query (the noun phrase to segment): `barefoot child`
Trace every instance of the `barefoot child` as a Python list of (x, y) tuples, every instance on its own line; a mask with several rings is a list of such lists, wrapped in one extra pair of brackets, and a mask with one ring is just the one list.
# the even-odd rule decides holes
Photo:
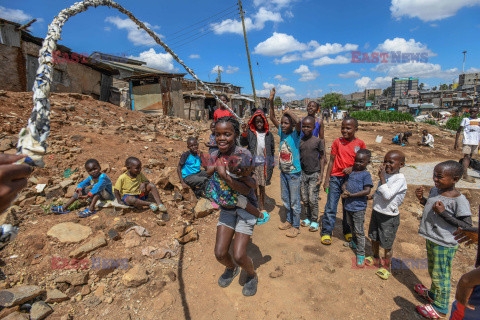
[(193, 137), (189, 137), (187, 140), (187, 145), (188, 151), (184, 152), (181, 156), (177, 168), (177, 174), (182, 185), (185, 189), (189, 187), (193, 190), (197, 198), (203, 195), (205, 190), (205, 187), (208, 181), (209, 177), (205, 170), (201, 170), (201, 162), (202, 154), (199, 153), (198, 147), (199, 147), (197, 139)]
[[(251, 296), (255, 295), (257, 290), (258, 278), (254, 268), (253, 261), (247, 254), (247, 246), (253, 233), (257, 218), (241, 208), (229, 209), (221, 207), (216, 237), (215, 250), (215, 255), (217, 260), (226, 267), (225, 271), (220, 277), (218, 281), (219, 286), (226, 287), (230, 285), (235, 277), (239, 274), (241, 268), (246, 272), (247, 278), (243, 290), (244, 296)], [(240, 133), (239, 123), (234, 117), (222, 117), (216, 122), (215, 131), (217, 145), (219, 149), (214, 156), (218, 157), (214, 168), (210, 167), (206, 170), (211, 171), (216, 170), (221, 166), (227, 165), (229, 157), (237, 151), (252, 155), (248, 150), (235, 146)], [(227, 179), (226, 182), (232, 189), (247, 197), (250, 202), (256, 204), (254, 189), (234, 179)], [(233, 259), (229, 252), (229, 248), (233, 241)]]
[(275, 144), (273, 135), (269, 130), (269, 126), (266, 118), (264, 114), (261, 110), (257, 110), (249, 121), (248, 126), (245, 123), (242, 127), (243, 132), (240, 139), (240, 144), (248, 149), (254, 157), (255, 161), (255, 169), (254, 173), (258, 189), (257, 193), (259, 201), (259, 207), (260, 211), (265, 212), (265, 186), (270, 184), (270, 181), (273, 173), (274, 163)]
[(435, 185), (430, 191), (428, 199), (424, 198), (424, 187), (416, 189), (416, 195), (421, 204), (425, 206), (419, 230), (419, 234), (426, 239), (426, 244), (428, 259), (428, 268), (432, 283), (430, 290), (422, 284), (415, 285), (415, 291), (431, 304), (416, 306), (417, 311), (427, 319), (436, 319), (445, 317), (449, 310), (450, 285), (451, 269), (453, 259), (458, 248), (458, 243), (455, 239), (453, 233), (460, 227), (472, 227), (470, 205), (465, 196), (455, 189), (455, 185), (463, 175), (463, 168), (461, 164), (455, 161), (447, 161), (438, 164), (434, 169), (433, 178)]
[(88, 159), (85, 164), (85, 169), (89, 175), (89, 177), (83, 181), (79, 183), (75, 192), (71, 199), (68, 200), (66, 204), (62, 206), (52, 207), (51, 209), (54, 213), (61, 214), (70, 212), (68, 209), (77, 199), (87, 199), (90, 203), (89, 207), (77, 214), (79, 217), (84, 218), (96, 213), (95, 208), (96, 203), (100, 200), (107, 201), (114, 200), (111, 181), (105, 173), (101, 173), (101, 168), (99, 162), (95, 159)]
[(278, 134), (280, 137), (280, 149), (279, 166), (281, 171), (280, 175), (281, 181), (281, 192), (283, 204), (286, 210), (286, 222), (278, 227), (281, 230), (289, 230), (286, 234), (287, 237), (295, 238), (299, 234), (301, 206), (300, 194), (301, 192), (301, 169), (299, 149), (300, 145), (300, 137), (301, 123), (298, 119), (295, 114), (290, 111), (286, 111), (282, 116), (280, 124), (276, 118), (274, 108), (275, 87), (270, 91), (270, 118), (277, 129), (279, 129)]
[(300, 142), (300, 158), (302, 171), (301, 180), (301, 193), (306, 211), (306, 219), (302, 220), (300, 224), (304, 227), (308, 227), (310, 232), (315, 232), (319, 230), (318, 219), (319, 210), (318, 206), (320, 185), (322, 184), (324, 169), (324, 145), (323, 140), (314, 136), (313, 133), (315, 126), (315, 119), (309, 115), (302, 120), (302, 130), (303, 136)]
[[(394, 150), (389, 152), (385, 155), (383, 164), (379, 169), (378, 175), (380, 180), (376, 191), (373, 197), (373, 208), (368, 233), (372, 243), (373, 257), (367, 257), (365, 262), (369, 266), (374, 265), (380, 267), (376, 274), (382, 279), (387, 280), (391, 274), (392, 248), (400, 222), (399, 207), (403, 202), (406, 194), (407, 188), (406, 180), (403, 174), (398, 171), (405, 165), (405, 155), (400, 151)], [(380, 261), (380, 247), (384, 248), (384, 259)]]
[[(324, 189), (327, 193), (327, 202), (325, 206), (324, 215), (322, 220), (321, 243), (329, 246), (332, 242), (331, 238), (335, 224), (338, 204), (342, 193), (342, 186), (348, 178), (348, 176), (352, 171), (352, 167), (354, 163), (356, 154), (360, 149), (366, 149), (365, 143), (361, 140), (355, 137), (355, 134), (358, 129), (358, 121), (354, 118), (347, 117), (342, 122), (341, 130), (342, 136), (334, 141), (332, 145), (330, 159), (325, 176)], [(345, 216), (345, 210), (343, 210), (343, 233), (346, 241), (351, 242), (352, 235)]]
[[(125, 165), (128, 170), (119, 177), (115, 185), (114, 191), (116, 199), (120, 203), (124, 203), (130, 206), (134, 206), (138, 208), (149, 207), (154, 212), (158, 211), (162, 212), (161, 220), (167, 222), (169, 218), (166, 207), (162, 203), (157, 189), (154, 184), (149, 182), (142, 172), (142, 165), (140, 160), (135, 157), (130, 157), (126, 159)], [(156, 204), (147, 201), (149, 194), (152, 194)]]
[(353, 170), (348, 179), (342, 186), (343, 193), (341, 197), (344, 201), (343, 205), (348, 224), (352, 232), (352, 239), (350, 242), (350, 247), (356, 251), (356, 263), (357, 267), (363, 268), (365, 255), (365, 233), (364, 229), (365, 213), (368, 197), (373, 186), (371, 175), (366, 169), (371, 160), (371, 152), (365, 149), (361, 149), (357, 153), (354, 161)]
[(218, 148), (215, 141), (215, 121), (212, 121), (210, 125), (211, 133), (210, 137), (209, 138), (209, 142), (204, 144), (206, 145), (205, 146), (209, 148), (209, 154), (212, 154), (213, 152), (218, 150)]
[(433, 148), (434, 146), (434, 138), (425, 128), (422, 133), (422, 138), (421, 142), (418, 143), (419, 146), (425, 146)]

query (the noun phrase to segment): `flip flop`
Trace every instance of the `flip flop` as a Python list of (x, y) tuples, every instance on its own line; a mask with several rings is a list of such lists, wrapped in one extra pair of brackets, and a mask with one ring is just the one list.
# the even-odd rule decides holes
[(331, 240), (331, 236), (329, 235), (323, 235), (321, 238), (321, 243), (325, 245), (331, 245), (332, 241)]
[(84, 210), (79, 212), (78, 214), (77, 212), (78, 217), (83, 218), (85, 218), (90, 216), (96, 213), (96, 211), (92, 211), (88, 208)]
[(344, 235), (345, 240), (348, 242), (349, 242), (351, 241), (353, 236), (352, 233), (348, 233)]
[(258, 218), (257, 219), (256, 225), (261, 225), (269, 221), (270, 220), (270, 216), (266, 211), (262, 211), (263, 215), (263, 218), (262, 219)]
[(164, 204), (160, 204), (158, 207), (159, 211), (162, 213), (166, 213), (167, 211), (167, 209), (165, 205)]
[(304, 219), (306, 220), (301, 220), (300, 225), (303, 227), (309, 227), (311, 225), (311, 221), (308, 219)]
[(376, 258), (371, 256), (365, 258), (365, 265), (368, 266), (379, 266), (380, 264), (380, 258)]
[(310, 225), (309, 231), (312, 232), (317, 232), (319, 229), (319, 224), (316, 222), (312, 222)]
[(422, 305), (416, 306), (416, 310), (424, 317), (428, 319), (440, 319), (445, 317), (443, 316), (442, 316), (434, 309), (432, 305), (428, 304), (426, 305)]
[(49, 209), (55, 214), (65, 214), (70, 212), (69, 210), (65, 210), (64, 211), (63, 206), (53, 206)]
[(379, 268), (375, 274), (380, 277), (380, 278), (384, 280), (388, 280), (388, 278), (389, 278), (391, 274), (388, 270), (384, 268), (380, 268), (380, 270)]
[(414, 288), (415, 292), (425, 299), (430, 303), (432, 303), (435, 301), (429, 297), (428, 293), (429, 289), (422, 284), (416, 284)]

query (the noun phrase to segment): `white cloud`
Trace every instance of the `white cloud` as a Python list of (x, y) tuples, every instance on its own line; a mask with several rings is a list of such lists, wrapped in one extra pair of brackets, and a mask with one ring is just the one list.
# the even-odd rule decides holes
[(283, 82), (287, 80), (287, 78), (286, 78), (281, 75), (277, 75), (273, 78), (281, 82)]
[[(105, 21), (111, 23), (117, 27), (118, 29), (122, 29), (126, 30), (128, 34), (127, 37), (134, 45), (139, 45), (152, 46), (157, 44), (143, 29), (139, 29), (137, 25), (133, 21), (128, 18), (122, 19), (118, 16), (112, 17), (114, 16), (110, 16), (105, 19)], [(146, 22), (143, 23), (151, 29), (159, 29), (159, 26), (153, 26)], [(157, 34), (160, 38), (164, 36)]]
[(276, 85), (266, 82), (264, 82), (263, 85), (263, 89), (261, 90), (257, 90), (256, 92), (258, 96), (268, 97), (270, 93), (270, 90)]
[(385, 88), (391, 85), (392, 78), (387, 76), (388, 77), (378, 77), (374, 80), (373, 80), (369, 77), (363, 77), (355, 81), (355, 84), (358, 88), (365, 89), (365, 88), (370, 89)]
[(137, 56), (129, 56), (129, 58), (147, 62), (147, 66), (152, 68), (167, 72), (175, 72), (179, 70), (174, 66), (174, 59), (170, 54), (166, 53), (158, 53), (151, 47), (149, 50), (142, 52)]
[(188, 57), (191, 59), (200, 59), (200, 55), (196, 54), (192, 54)]
[[(302, 55), (306, 59), (314, 59), (329, 55), (337, 54), (342, 52), (349, 51), (357, 50), (359, 46), (355, 44), (352, 44), (348, 43), (344, 45), (342, 45), (338, 43), (325, 43), (327, 44), (317, 46), (315, 50), (306, 52)], [(318, 45), (318, 41), (316, 44)]]
[(480, 0), (407, 0), (392, 0), (390, 8), (393, 18), (399, 19), (404, 16), (412, 18), (418, 18), (424, 21), (430, 21), (441, 20), (453, 16), (461, 9), (465, 7), (470, 7), (480, 5)]
[(278, 58), (274, 59), (274, 63), (277, 64), (285, 64), (300, 60), (302, 60), (301, 59), (300, 55), (296, 54), (292, 54), (290, 55), (286, 55), (279, 59)]
[(288, 93), (283, 96), (288, 99), (293, 99), (297, 97), (297, 94), (295, 93)]
[(274, 32), (272, 36), (264, 41), (259, 43), (255, 48), (254, 53), (263, 55), (268, 56), (280, 56), (291, 52), (298, 51), (302, 51), (307, 49), (307, 45), (296, 40), (293, 36), (281, 33)]
[(319, 75), (317, 71), (310, 71), (309, 67), (305, 65), (300, 65), (295, 71), (294, 69), (294, 73), (302, 75), (301, 76), (299, 80), (299, 81), (304, 82), (311, 81), (315, 80), (318, 76)]
[(256, 92), (258, 96), (268, 97), (270, 93), (270, 91), (274, 86), (276, 89), (276, 93), (278, 96), (287, 97), (285, 98), (291, 97), (296, 94), (295, 93), (296, 89), (290, 86), (282, 84), (278, 84), (276, 87), (273, 83), (264, 82), (263, 85), (263, 89), (261, 90), (257, 90)]
[(266, 6), (274, 8), (279, 9), (287, 7), (292, 3), (296, 1), (297, 0), (254, 0), (254, 5), (258, 7), (259, 6)]
[(349, 71), (345, 73), (340, 73), (338, 76), (341, 78), (356, 78), (360, 77), (360, 73), (353, 71)]
[[(278, 23), (283, 21), (281, 14), (278, 12), (273, 12), (261, 7), (258, 11), (253, 17), (253, 19), (249, 17), (245, 18), (245, 26), (247, 31), (256, 30), (262, 30), (265, 26), (265, 22), (271, 22)], [(241, 21), (236, 19), (227, 19), (220, 22), (209, 25), (216, 35), (217, 34), (232, 33), (236, 34), (243, 35), (243, 27)]]
[(12, 9), (1, 6), (0, 7), (0, 18), (20, 23), (22, 22), (26, 22), (32, 19), (32, 16), (19, 9)]
[(224, 72), (228, 74), (232, 74), (237, 72), (239, 71), (239, 67), (230, 66), (230, 65), (225, 68), (223, 66), (217, 65), (216, 66), (212, 68), (211, 73), (213, 74), (217, 74), (219, 69), (222, 73)]
[(351, 59), (348, 58), (344, 56), (336, 56), (335, 58), (325, 57), (320, 58), (313, 61), (313, 65), (316, 66), (320, 66), (334, 64), (346, 64), (351, 62)]
[(104, 31), (110, 32), (111, 31), (111, 27), (107, 26), (105, 26), (104, 29)]
[(316, 89), (311, 92), (309, 90), (308, 95), (308, 96), (317, 97), (319, 97), (323, 91), (322, 89)]
[[(450, 81), (461, 73), (461, 70), (454, 68), (443, 70), (441, 65), (437, 64), (417, 62), (408, 62), (410, 63), (396, 64), (398, 65), (386, 64), (380, 64), (373, 68), (372, 67), (372, 71), (382, 72), (392, 77), (408, 77), (431, 78), (438, 78)], [(471, 68), (466, 72), (478, 72), (480, 69)]]
[(239, 71), (239, 67), (231, 66), (227, 66), (226, 72), (227, 74), (231, 74), (235, 73)]
[(277, 93), (281, 95), (285, 95), (290, 93), (294, 93), (296, 91), (295, 88), (292, 87), (287, 85), (281, 84), (277, 86), (276, 91)]
[(216, 65), (216, 66), (212, 68), (211, 73), (213, 74), (217, 74), (218, 72), (219, 71), (223, 73), (225, 70), (223, 66)]
[(404, 53), (428, 53), (428, 56), (434, 56), (438, 55), (434, 53), (429, 49), (428, 50), (427, 45), (423, 44), (412, 39), (407, 40), (403, 38), (397, 38), (391, 39), (387, 39), (382, 43), (378, 45), (376, 50), (383, 52), (400, 51)]
[(294, 17), (294, 15), (292, 11), (289, 10), (284, 13), (285, 17), (290, 18), (290, 19)]
[(433, 23), (429, 25), (432, 27), (439, 27), (439, 24)]

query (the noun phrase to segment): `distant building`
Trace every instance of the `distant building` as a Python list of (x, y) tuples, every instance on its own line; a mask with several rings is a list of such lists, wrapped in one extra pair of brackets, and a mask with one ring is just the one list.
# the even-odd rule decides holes
[(464, 86), (474, 86), (475, 84), (476, 79), (478, 78), (477, 83), (480, 82), (480, 73), (470, 73), (466, 74), (460, 74), (459, 77), (459, 81), (458, 85), (463, 87)]
[(392, 87), (391, 96), (393, 101), (396, 101), (398, 99), (403, 98), (416, 93), (418, 96), (418, 89), (419, 79), (410, 77), (411, 78), (398, 78), (396, 77), (392, 79)]

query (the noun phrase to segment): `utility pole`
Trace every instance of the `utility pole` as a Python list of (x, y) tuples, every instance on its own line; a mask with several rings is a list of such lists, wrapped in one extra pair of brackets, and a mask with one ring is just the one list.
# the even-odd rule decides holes
[(462, 54), (463, 52), (463, 63), (462, 74), (466, 73), (464, 72), (465, 66), (465, 58), (467, 51), (463, 51)]
[(477, 72), (476, 75), (476, 76), (474, 88), (474, 92), (472, 100), (472, 109), (475, 105), (475, 101), (477, 88), (478, 74)]
[(241, 0), (238, 1), (239, 6), (242, 23), (244, 36), (245, 43), (248, 61), (250, 74), (251, 78), (252, 87), (254, 98), (254, 106), (256, 107), (257, 100), (255, 87), (252, 69), (250, 56), (247, 38), (245, 23), (244, 18), (244, 13)]
[(221, 79), (221, 74), (222, 72), (220, 66), (219, 68), (218, 66), (217, 71), (218, 76), (216, 80), (217, 83), (221, 83), (222, 82)]

